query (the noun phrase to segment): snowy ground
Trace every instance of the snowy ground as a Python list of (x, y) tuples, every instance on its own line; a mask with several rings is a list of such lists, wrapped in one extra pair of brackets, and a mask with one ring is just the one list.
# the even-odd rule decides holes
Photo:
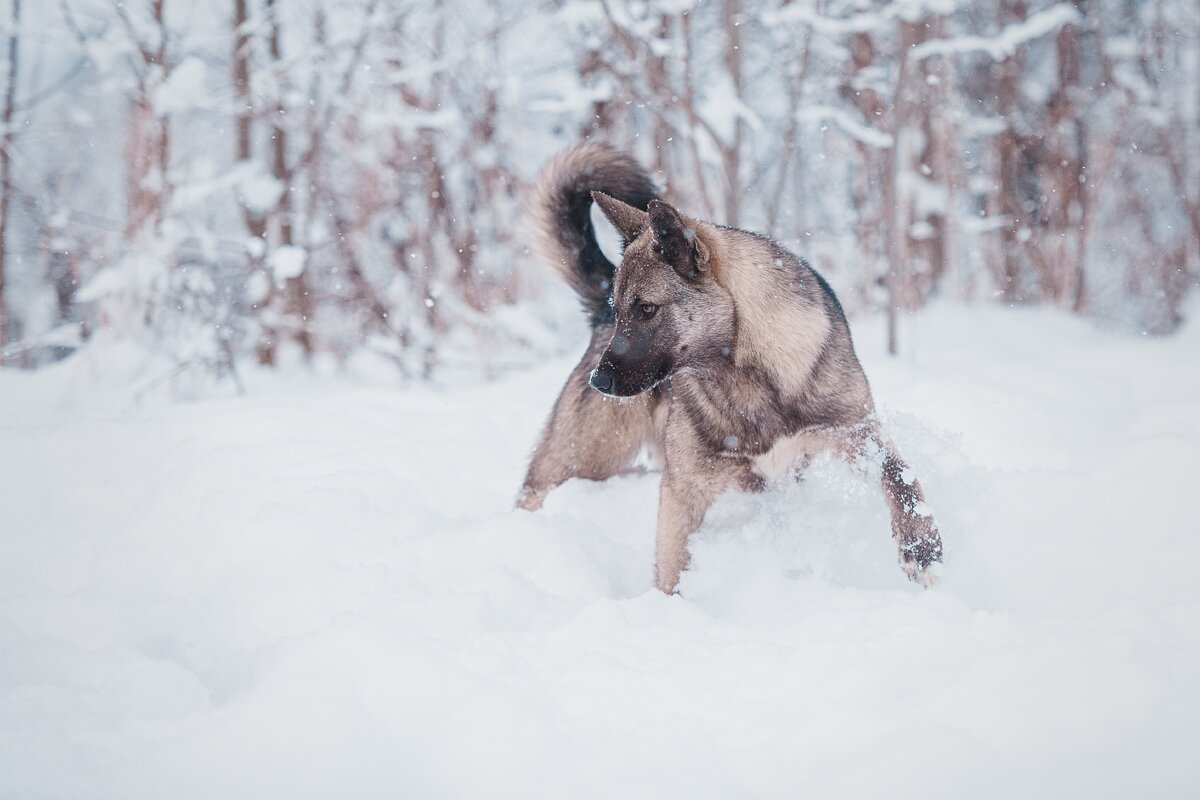
[(464, 389), (394, 391), (309, 378), (267, 381), (245, 398), (166, 404), (99, 401), (78, 363), (0, 381), (0, 798), (867, 797), (1195, 797), (1200, 795), (1200, 469), (1200, 325), (1164, 341), (1108, 334), (1055, 312), (944, 308), (912, 321), (905, 332), (912, 355), (892, 362), (880, 355), (875, 322), (855, 327), (860, 350), (892, 432), (924, 482), (946, 538), (947, 562), (939, 588), (921, 592), (900, 577), (880, 495), (834, 461), (817, 462), (805, 483), (720, 503), (694, 545), (694, 562), (675, 598), (653, 592), (651, 566), (657, 475), (566, 485), (535, 515), (509, 510), (530, 446), (571, 360)]

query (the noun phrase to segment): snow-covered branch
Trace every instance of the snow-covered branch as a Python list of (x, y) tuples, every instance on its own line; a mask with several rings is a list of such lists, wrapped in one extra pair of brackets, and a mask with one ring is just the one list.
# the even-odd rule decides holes
[(944, 55), (983, 52), (995, 60), (1002, 60), (1011, 56), (1023, 45), (1054, 32), (1065, 25), (1079, 22), (1082, 16), (1073, 5), (1059, 4), (1031, 16), (1021, 22), (1010, 25), (991, 36), (965, 35), (941, 39), (928, 40), (916, 45), (908, 51), (908, 59), (917, 61), (938, 55)]
[(863, 124), (857, 121), (843, 109), (832, 106), (807, 106), (796, 115), (799, 120), (805, 122), (831, 121), (852, 139), (875, 148), (886, 149), (893, 146), (894, 138), (891, 134)]

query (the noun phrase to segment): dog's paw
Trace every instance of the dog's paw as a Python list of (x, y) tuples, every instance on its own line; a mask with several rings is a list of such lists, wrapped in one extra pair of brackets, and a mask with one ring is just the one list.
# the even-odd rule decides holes
[(941, 562), (935, 562), (923, 565), (915, 561), (902, 561), (902, 567), (909, 579), (927, 589), (934, 588), (940, 579)]
[(656, 567), (655, 584), (656, 588), (665, 595), (673, 595), (678, 593), (678, 585), (680, 580), (681, 570), (677, 568), (668, 568)]
[(536, 511), (541, 508), (546, 494), (545, 492), (538, 492), (529, 487), (524, 487), (518, 495), (516, 502), (516, 507), (531, 512)]
[(943, 558), (943, 547), (940, 533), (931, 516), (920, 513), (910, 513), (894, 519), (893, 533), (899, 544), (899, 556), (902, 567), (911, 581), (928, 588), (934, 586)]

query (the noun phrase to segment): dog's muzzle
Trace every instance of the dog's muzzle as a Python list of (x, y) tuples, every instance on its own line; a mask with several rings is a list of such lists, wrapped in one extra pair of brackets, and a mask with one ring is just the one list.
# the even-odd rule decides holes
[(601, 368), (594, 369), (589, 378), (589, 385), (593, 388), (602, 393), (607, 395), (612, 393), (614, 385), (614, 376), (611, 370)]

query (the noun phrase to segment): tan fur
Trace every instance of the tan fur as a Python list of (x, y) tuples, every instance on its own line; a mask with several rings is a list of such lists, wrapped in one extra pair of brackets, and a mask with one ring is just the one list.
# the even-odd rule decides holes
[(519, 507), (532, 511), (540, 508), (548, 491), (571, 478), (602, 480), (620, 473), (628, 468), (644, 443), (654, 438), (652, 416), (655, 403), (649, 395), (622, 401), (605, 397), (587, 386), (587, 377), (607, 341), (595, 340), (564, 386), (536, 447), (518, 502)]
[(825, 428), (803, 431), (777, 440), (767, 452), (752, 458), (754, 471), (768, 481), (780, 480), (800, 468), (806, 467), (819, 453), (839, 450), (839, 437)]
[[(941, 536), (924, 506), (923, 492), (891, 445), (879, 433), (869, 386), (854, 351), (845, 317), (831, 291), (811, 268), (767, 238), (688, 218), (643, 190), (649, 182), (608, 149), (583, 145), (553, 159), (534, 192), (541, 253), (559, 262), (592, 310), (594, 334), (589, 349), (568, 380), (539, 440), (518, 502), (522, 508), (537, 509), (548, 491), (573, 476), (600, 480), (626, 469), (643, 445), (661, 456), (663, 467), (656, 550), (656, 586), (673, 593), (688, 562), (687, 544), (716, 496), (729, 488), (753, 492), (824, 450), (832, 450), (864, 470), (877, 463), (902, 566), (913, 580), (929, 585), (928, 565), (941, 560)], [(582, 234), (590, 235), (590, 222), (580, 216), (578, 200), (591, 158), (601, 159), (606, 194), (591, 194), (627, 241), (621, 267), (611, 277), (611, 296), (597, 294), (594, 243), (560, 227), (568, 216), (547, 204), (567, 199)], [(619, 403), (601, 393), (632, 398)]]
[(663, 470), (656, 542), (656, 586), (665, 593), (674, 593), (681, 573), (690, 559), (687, 547), (690, 537), (700, 526), (708, 509), (717, 496), (728, 489), (755, 491), (763, 489), (763, 482), (754, 472), (750, 459), (736, 455), (714, 458), (706, 455), (696, 430), (676, 408), (669, 408), (662, 432), (666, 457)]
[(758, 237), (731, 235), (704, 223), (698, 230), (707, 240), (715, 241), (720, 266), (716, 271), (717, 280), (727, 287), (733, 296), (738, 312), (738, 338), (735, 361), (741, 367), (752, 357), (767, 367), (783, 392), (797, 393), (802, 389), (829, 333), (830, 324), (825, 308), (797, 302), (795, 296), (782, 293), (767, 268), (776, 257)]

